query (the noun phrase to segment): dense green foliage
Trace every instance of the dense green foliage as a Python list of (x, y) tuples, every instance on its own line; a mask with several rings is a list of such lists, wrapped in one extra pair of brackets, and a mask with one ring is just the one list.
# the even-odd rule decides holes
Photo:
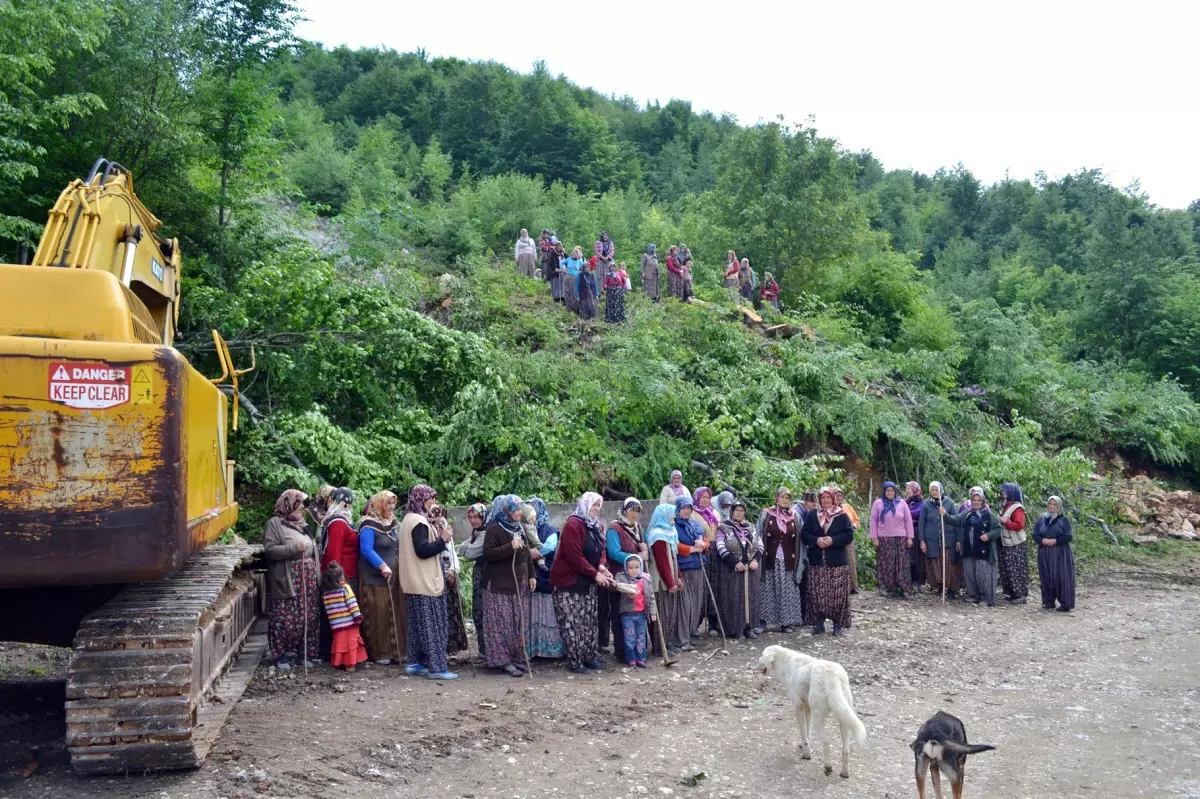
[[(811, 128), (768, 123), (747, 128), (676, 101), (646, 108), (574, 86), (538, 65), (526, 76), (501, 66), (377, 50), (327, 49), (290, 39), (291, 5), (281, 0), (76, 0), (48, 5), (0, 0), (0, 58), (21, 68), (0, 73), (0, 235), (6, 259), (35, 232), (56, 192), (102, 154), (132, 168), (140, 195), (184, 242), (186, 274), (182, 350), (212, 368), (208, 328), (222, 329), (241, 360), (255, 344), (260, 366), (245, 389), (263, 416), (237, 434), (234, 451), (252, 512), (287, 484), (346, 483), (364, 492), (428, 480), (453, 504), (508, 491), (566, 500), (587, 487), (655, 495), (672, 468), (683, 465), (690, 483), (732, 484), (761, 503), (781, 483), (810, 488), (852, 466), (855, 474), (944, 480), (955, 490), (1016, 479), (1036, 503), (1053, 491), (1103, 516), (1106, 500), (1087, 477), (1113, 455), (1187, 478), (1200, 462), (1200, 374), (1193, 356), (1200, 339), (1200, 207), (1170, 212), (1108, 185), (1097, 172), (984, 186), (962, 166), (930, 175), (885, 170), (869, 153), (849, 153)], [(554, 229), (568, 244), (588, 247), (606, 229), (634, 275), (645, 244), (689, 243), (702, 307), (630, 297), (628, 323), (580, 330), (539, 283), (514, 274), (510, 246), (520, 227)], [(787, 311), (767, 318), (808, 325), (815, 335), (769, 340), (741, 325), (719, 281), (728, 248), (781, 279)]]

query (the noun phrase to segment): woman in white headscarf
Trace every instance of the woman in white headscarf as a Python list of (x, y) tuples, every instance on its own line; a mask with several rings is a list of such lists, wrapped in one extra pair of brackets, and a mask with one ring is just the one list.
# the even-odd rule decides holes
[(519, 273), (527, 277), (535, 277), (537, 267), (538, 245), (536, 241), (529, 236), (527, 229), (520, 229), (520, 235), (516, 242), (514, 255)]
[(600, 520), (603, 498), (595, 492), (586, 492), (578, 500), (576, 510), (563, 526), (550, 574), (555, 612), (570, 669), (579, 675), (605, 669), (598, 656), (598, 589), (612, 586), (612, 576), (606, 565), (605, 542)]
[(678, 470), (673, 470), (670, 475), (669, 483), (660, 491), (659, 503), (669, 505), (674, 507), (677, 499), (684, 497), (692, 500), (692, 495), (688, 488), (683, 484), (682, 472)]
[(1064, 513), (1062, 501), (1058, 496), (1051, 496), (1047, 503), (1047, 511), (1036, 523), (1034, 537), (1038, 550), (1038, 561), (1043, 609), (1070, 612), (1075, 607), (1076, 579), (1073, 555), (1070, 544), (1073, 534), (1071, 522)]

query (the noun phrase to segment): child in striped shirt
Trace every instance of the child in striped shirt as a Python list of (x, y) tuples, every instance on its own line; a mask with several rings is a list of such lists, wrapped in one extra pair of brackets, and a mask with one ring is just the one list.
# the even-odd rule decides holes
[(331, 653), (331, 665), (335, 667), (344, 666), (347, 673), (354, 673), (357, 665), (369, 659), (359, 629), (363, 620), (354, 592), (346, 582), (343, 567), (336, 560), (330, 562), (323, 573), (321, 584), (324, 606), (333, 634)]

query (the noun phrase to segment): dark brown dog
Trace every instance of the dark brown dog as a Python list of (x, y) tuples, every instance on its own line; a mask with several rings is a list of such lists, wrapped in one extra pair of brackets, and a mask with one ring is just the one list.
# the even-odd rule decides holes
[(942, 799), (941, 775), (945, 774), (951, 783), (954, 799), (962, 799), (965, 762), (968, 755), (996, 749), (995, 746), (983, 744), (968, 745), (963, 723), (953, 715), (940, 711), (923, 724), (911, 746), (915, 757), (915, 774), (919, 799), (925, 799), (925, 773), (932, 768), (932, 780), (936, 799)]

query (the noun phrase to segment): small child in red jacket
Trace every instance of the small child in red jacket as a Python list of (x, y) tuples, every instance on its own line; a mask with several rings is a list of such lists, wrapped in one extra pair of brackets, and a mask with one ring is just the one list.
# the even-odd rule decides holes
[(630, 555), (625, 562), (625, 571), (615, 577), (618, 589), (621, 593), (620, 608), (626, 660), (627, 664), (639, 668), (644, 668), (648, 645), (648, 622), (657, 622), (657, 607), (650, 577), (642, 571), (642, 558), (637, 555)]

